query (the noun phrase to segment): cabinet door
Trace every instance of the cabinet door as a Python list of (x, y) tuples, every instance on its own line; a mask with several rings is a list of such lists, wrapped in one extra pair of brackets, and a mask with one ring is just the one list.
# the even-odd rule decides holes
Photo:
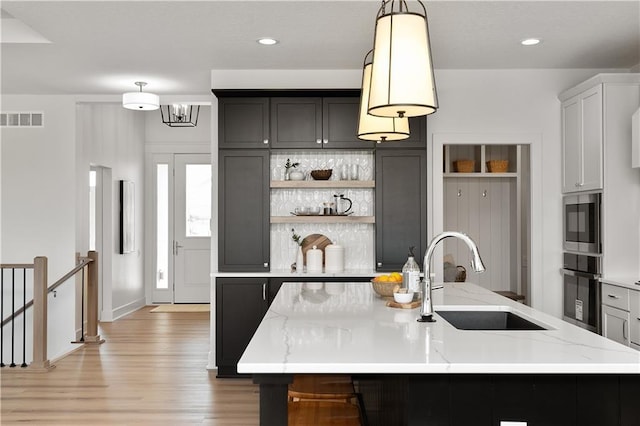
[(218, 377), (237, 376), (237, 364), (247, 346), (265, 314), (268, 307), (268, 278), (217, 278), (216, 283), (216, 363), (218, 367)]
[(269, 221), (270, 212), (269, 187), (269, 150), (237, 150), (231, 151), (221, 150), (219, 154), (219, 266), (219, 271), (233, 271), (256, 272), (269, 271), (270, 247), (269, 238), (270, 234)]
[(427, 200), (426, 175), (427, 160), (426, 152), (422, 150), (377, 150), (375, 167), (376, 171), (375, 209), (376, 213), (376, 266), (379, 271), (395, 271), (400, 270), (406, 261), (409, 246), (415, 246), (415, 253), (420, 259), (426, 249), (427, 222), (426, 217)]
[(640, 291), (630, 291), (630, 306), (631, 310), (630, 315), (630, 342), (640, 345)]
[(620, 343), (629, 346), (629, 321), (630, 317), (628, 312), (608, 306), (604, 305), (602, 307), (602, 328), (603, 336)]
[(409, 124), (410, 136), (406, 139), (398, 141), (392, 141), (376, 144), (376, 149), (420, 148), (425, 149), (426, 147), (427, 133), (427, 116), (421, 116), (417, 117), (409, 117)]
[(566, 101), (562, 105), (562, 191), (565, 193), (579, 190), (579, 186), (581, 178), (580, 173), (580, 165), (582, 161), (581, 132), (581, 105), (579, 95)]
[(323, 148), (328, 148), (369, 149), (373, 148), (373, 142), (360, 140), (357, 136), (357, 131), (360, 99), (357, 97), (328, 97), (323, 99)]
[(585, 92), (581, 97), (582, 119), (582, 173), (580, 185), (580, 190), (591, 190), (603, 188), (603, 150), (602, 105), (603, 101), (602, 96), (601, 86), (599, 85), (594, 88)]
[(288, 97), (276, 97), (271, 99), (271, 147), (289, 149), (294, 148), (298, 149), (303, 148), (321, 148), (322, 144), (322, 98)]
[(268, 148), (269, 136), (269, 98), (239, 98), (220, 98), (218, 102), (219, 144), (219, 148)]

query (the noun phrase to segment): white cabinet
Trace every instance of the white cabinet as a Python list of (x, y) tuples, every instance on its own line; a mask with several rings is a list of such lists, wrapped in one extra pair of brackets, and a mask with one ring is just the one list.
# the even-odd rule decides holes
[(598, 85), (586, 91), (570, 98), (562, 103), (562, 150), (563, 160), (562, 189), (564, 193), (599, 189), (603, 189), (603, 144), (602, 85)]
[(610, 282), (603, 282), (602, 287), (602, 332), (603, 336), (628, 346), (637, 348), (640, 344), (640, 292), (620, 285), (615, 285)]
[(629, 346), (630, 341), (629, 338), (629, 328), (630, 316), (629, 312), (616, 308), (604, 305), (602, 306), (602, 326), (603, 336), (620, 343)]
[(581, 191), (602, 191), (601, 237), (602, 241), (602, 276), (640, 277), (640, 240), (636, 235), (640, 213), (640, 168), (632, 168), (630, 159), (632, 155), (632, 117), (640, 105), (640, 73), (621, 73), (617, 74), (599, 74), (565, 91), (558, 96), (562, 107), (562, 189), (563, 193)]
[(640, 345), (640, 291), (630, 291), (630, 325), (629, 329), (630, 335), (630, 340), (633, 344)]

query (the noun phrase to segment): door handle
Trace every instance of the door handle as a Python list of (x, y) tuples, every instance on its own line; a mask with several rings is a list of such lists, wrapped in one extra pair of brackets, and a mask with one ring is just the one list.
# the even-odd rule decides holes
[(179, 248), (183, 248), (184, 246), (179, 244), (178, 241), (174, 241), (174, 255), (178, 255), (178, 250)]

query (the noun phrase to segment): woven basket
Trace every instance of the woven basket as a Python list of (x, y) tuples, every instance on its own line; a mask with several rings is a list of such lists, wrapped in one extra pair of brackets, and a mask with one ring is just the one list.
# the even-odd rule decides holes
[(488, 171), (494, 173), (502, 173), (507, 172), (509, 161), (507, 160), (491, 160), (486, 162)]
[(372, 286), (375, 292), (379, 295), (385, 297), (393, 297), (394, 289), (397, 287), (401, 287), (402, 283), (396, 282), (377, 282), (372, 280)]
[(473, 160), (456, 160), (458, 161), (454, 161), (454, 164), (457, 172), (464, 173), (470, 173), (474, 172), (475, 166), (475, 161)]

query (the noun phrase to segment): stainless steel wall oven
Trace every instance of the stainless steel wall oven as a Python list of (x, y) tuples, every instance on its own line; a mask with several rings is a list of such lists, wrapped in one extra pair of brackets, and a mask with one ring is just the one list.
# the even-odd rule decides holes
[(570, 253), (564, 253), (563, 272), (563, 319), (573, 324), (597, 333), (601, 331), (600, 296), (601, 257)]

